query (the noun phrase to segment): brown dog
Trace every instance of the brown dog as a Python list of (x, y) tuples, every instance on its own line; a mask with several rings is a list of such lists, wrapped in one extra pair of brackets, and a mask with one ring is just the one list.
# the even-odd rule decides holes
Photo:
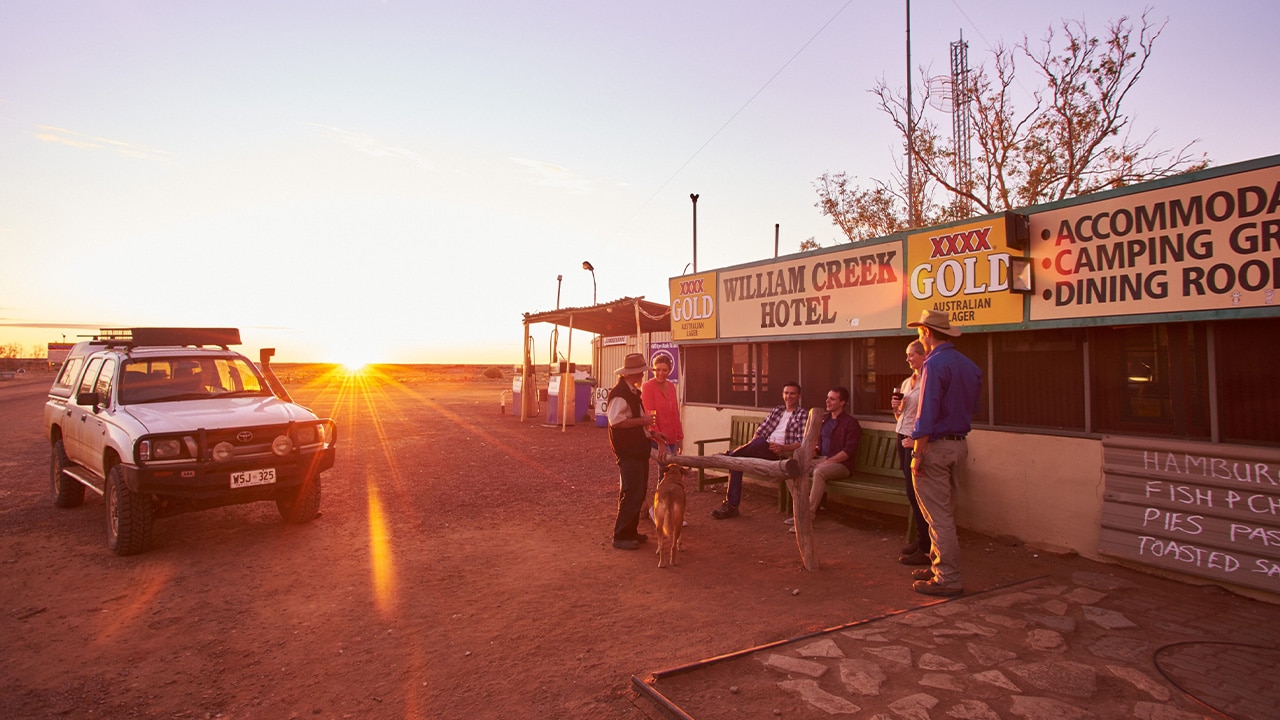
[(675, 555), (676, 549), (684, 550), (681, 537), (686, 499), (686, 493), (684, 485), (684, 470), (675, 464), (665, 466), (654, 495), (654, 522), (658, 535), (658, 568), (678, 564)]

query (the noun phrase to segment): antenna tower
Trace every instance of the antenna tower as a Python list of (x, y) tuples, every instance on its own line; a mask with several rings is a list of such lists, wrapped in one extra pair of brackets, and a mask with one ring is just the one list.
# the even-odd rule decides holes
[[(953, 141), (955, 149), (955, 175), (957, 187), (969, 192), (972, 188), (970, 141), (971, 135), (971, 123), (969, 107), (974, 91), (968, 63), (968, 43), (963, 40), (963, 33), (961, 29), (960, 40), (950, 43), (952, 102), (953, 128)], [(971, 208), (968, 199), (960, 198), (961, 208), (967, 216)]]

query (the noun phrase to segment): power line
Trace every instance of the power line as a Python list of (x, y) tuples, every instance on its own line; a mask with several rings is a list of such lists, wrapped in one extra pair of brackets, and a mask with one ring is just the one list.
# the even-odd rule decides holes
[(849, 0), (825, 23), (735, 112), (641, 205), (609, 238), (615, 237), (637, 216), (708, 146), (793, 62), (828, 28), (855, 0)]

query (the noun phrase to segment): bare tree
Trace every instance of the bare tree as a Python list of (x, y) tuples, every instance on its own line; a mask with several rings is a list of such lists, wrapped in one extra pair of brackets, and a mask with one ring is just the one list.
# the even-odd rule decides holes
[[(1121, 108), (1144, 71), (1167, 20), (1154, 25), (1147, 7), (1137, 30), (1127, 16), (1112, 22), (1101, 39), (1090, 35), (1083, 21), (1063, 21), (1058, 31), (1050, 26), (1041, 48), (1034, 50), (1026, 37), (1012, 50), (1000, 44), (991, 51), (993, 67), (973, 70), (967, 87), (952, 88), (953, 97), (969, 103), (976, 147), (967, 181), (958, 179), (955, 160), (959, 149), (940, 132), (938, 122), (924, 114), (930, 100), (927, 81), (918, 104), (908, 109), (904, 93), (891, 89), (882, 78), (872, 92), (903, 138), (904, 155), (907, 147), (908, 117), (912, 116), (917, 217), (923, 226), (1081, 195), (1201, 169), (1208, 165), (1207, 156), (1192, 154), (1193, 141), (1173, 151), (1152, 148), (1153, 133), (1136, 138), (1131, 133), (1131, 119)], [(820, 200), (814, 205), (853, 241), (908, 229), (905, 173), (900, 168), (889, 181), (876, 181), (873, 188), (855, 187), (844, 173), (826, 173), (814, 182)], [(1018, 56), (1031, 61), (1045, 85), (1033, 95), (1033, 107), (1020, 114), (1011, 100)]]

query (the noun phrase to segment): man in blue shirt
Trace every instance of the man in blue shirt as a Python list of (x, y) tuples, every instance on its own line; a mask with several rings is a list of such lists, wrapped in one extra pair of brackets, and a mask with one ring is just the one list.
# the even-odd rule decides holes
[(912, 469), (914, 486), (921, 509), (928, 521), (932, 544), (930, 568), (915, 571), (913, 589), (920, 594), (948, 597), (963, 593), (959, 567), (959, 547), (954, 518), (954, 505), (958, 482), (964, 471), (968, 453), (966, 436), (971, 431), (971, 420), (980, 398), (982, 372), (978, 366), (958, 351), (948, 338), (960, 336), (960, 329), (952, 327), (947, 312), (926, 309), (919, 321), (907, 324), (918, 329), (919, 338), (929, 352), (921, 369), (921, 391), (918, 414), (912, 435), (914, 442)]
[[(823, 418), (819, 443), (812, 468), (812, 483), (809, 498), (809, 517), (813, 519), (822, 500), (827, 482), (850, 477), (856, 462), (862, 430), (859, 423), (847, 411), (850, 394), (847, 388), (840, 386), (828, 391), (825, 402), (826, 413)], [(786, 522), (793, 525), (790, 532), (794, 532), (794, 518), (788, 518)]]

